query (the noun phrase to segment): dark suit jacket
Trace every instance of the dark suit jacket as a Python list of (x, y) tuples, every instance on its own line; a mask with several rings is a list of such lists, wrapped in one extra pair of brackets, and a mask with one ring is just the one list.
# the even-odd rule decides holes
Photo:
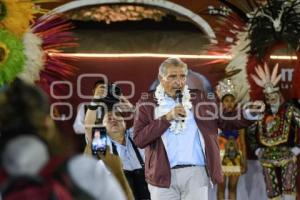
[[(170, 166), (164, 145), (161, 137), (165, 131), (169, 128), (170, 124), (164, 117), (158, 119), (154, 119), (155, 106), (157, 106), (157, 102), (154, 97), (154, 93), (148, 93), (148, 96), (143, 96), (139, 101), (137, 105), (137, 110), (134, 122), (134, 143), (140, 148), (145, 148), (145, 171), (146, 181), (152, 185), (167, 188), (170, 186), (171, 173)], [(193, 106), (193, 111), (197, 125), (203, 136), (205, 144), (206, 167), (209, 176), (213, 183), (217, 184), (223, 181), (222, 170), (221, 172), (220, 152), (217, 138), (218, 128), (223, 130), (238, 129), (246, 127), (250, 125), (250, 122), (244, 119), (236, 120), (228, 120), (222, 119), (217, 116), (213, 117), (210, 113), (214, 113), (219, 108), (214, 99), (208, 99), (206, 94), (198, 90), (192, 90), (191, 93), (192, 98), (191, 99)], [(226, 117), (235, 116), (238, 112), (225, 113)], [(211, 119), (202, 119), (206, 117)]]

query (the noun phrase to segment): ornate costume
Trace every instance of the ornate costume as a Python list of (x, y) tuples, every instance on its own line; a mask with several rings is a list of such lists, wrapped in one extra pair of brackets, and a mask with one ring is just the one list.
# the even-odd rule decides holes
[[(274, 88), (281, 78), (275, 73), (271, 77), (266, 69), (258, 68), (255, 69), (256, 66), (265, 62), (269, 62), (270, 56), (284, 45), (285, 51), (288, 55), (300, 57), (299, 50), (300, 42), (300, 24), (298, 23), (300, 15), (300, 5), (298, 0), (291, 0), (287, 1), (281, 0), (257, 1), (258, 0), (236, 1), (218, 0), (225, 5), (220, 7), (208, 6), (208, 13), (217, 16), (216, 30), (217, 42), (209, 46), (209, 54), (227, 54), (232, 55), (232, 58), (226, 67), (226, 72), (231, 71), (240, 70), (240, 73), (230, 78), (237, 85), (237, 90), (246, 93), (241, 101), (246, 102), (250, 100), (258, 100), (262, 99), (264, 95), (269, 99), (269, 109), (265, 114), (263, 119), (252, 127), (258, 133), (256, 138), (254, 137), (263, 148), (257, 155), (263, 154), (260, 160), (264, 163), (262, 159), (267, 155), (274, 161), (282, 155), (288, 156), (289, 151), (285, 149), (286, 155), (281, 150), (282, 146), (285, 146), (296, 154), (295, 139), (298, 111), (292, 104), (281, 104), (280, 99), (279, 88)], [(264, 167), (265, 171), (268, 195), (271, 198), (279, 196), (281, 193), (277, 187), (276, 193), (274, 188), (277, 184), (273, 170), (268, 172), (269, 168)], [(299, 98), (299, 87), (297, 87), (299, 76), (299, 59), (292, 64), (295, 70), (293, 76), (293, 86), (290, 92), (292, 98)], [(294, 163), (291, 168), (289, 164), (280, 167), (285, 178), (282, 185), (288, 186), (287, 182), (294, 184), (295, 182)], [(290, 177), (286, 176), (285, 168), (294, 174)], [(256, 72), (259, 77), (252, 78), (248, 75)], [(285, 199), (295, 199), (290, 195), (285, 195)], [(294, 186), (290, 186), (290, 191), (295, 191)], [(279, 149), (273, 149), (273, 145), (279, 148)], [(284, 194), (288, 188), (284, 187)], [(266, 176), (273, 173), (272, 177)], [(263, 92), (260, 87), (264, 88)]]
[[(48, 10), (41, 8), (38, 4), (42, 3), (53, 2), (53, 0), (1, 0), (0, 3), (0, 86), (11, 83), (17, 77), (31, 84), (38, 84), (46, 93), (50, 94), (52, 83), (56, 81), (69, 80), (75, 73), (77, 68), (66, 62), (65, 58), (52, 55), (63, 51), (63, 49), (77, 46), (76, 39), (70, 31), (74, 27), (65, 17), (59, 14), (50, 13), (36, 20), (35, 19), (35, 14), (45, 14)], [(55, 88), (55, 94), (64, 94), (69, 89), (68, 86), (64, 86)], [(49, 95), (52, 101), (56, 101), (53, 95)]]
[(228, 131), (224, 131), (220, 133), (219, 141), (220, 149), (220, 153), (222, 161), (222, 169), (223, 173), (225, 176), (238, 175), (238, 176), (245, 172), (246, 158), (245, 159), (246, 153), (243, 147), (245, 145), (243, 139), (244, 141), (244, 130), (242, 129), (243, 130)]
[[(234, 130), (228, 131), (230, 130), (222, 131), (219, 135), (220, 153), (222, 161), (222, 170), (225, 176), (237, 175), (238, 176), (245, 172), (246, 160), (245, 156), (246, 156), (245, 144), (244, 133), (245, 133), (244, 128), (240, 130)], [(235, 88), (230, 79), (226, 79), (218, 83), (217, 89), (218, 97), (223, 101), (226, 96), (231, 95), (234, 101), (236, 100), (236, 93)], [(224, 106), (226, 110), (226, 105), (224, 105)]]
[(258, 85), (264, 88), (264, 93), (266, 98), (267, 108), (262, 118), (250, 127), (248, 131), (251, 142), (250, 146), (255, 152), (263, 168), (268, 197), (273, 198), (279, 197), (282, 193), (291, 195), (296, 192), (296, 186), (295, 182), (297, 171), (297, 156), (300, 151), (297, 140), (298, 128), (300, 125), (300, 111), (292, 104), (287, 102), (283, 103), (280, 98), (279, 88), (275, 86), (279, 81), (281, 77), (277, 75), (277, 71), (278, 65), (276, 65), (271, 76), (267, 66), (265, 65), (264, 70), (260, 67), (256, 68), (256, 72), (259, 77), (252, 75), (252, 77), (256, 83)]
[[(230, 130), (224, 129), (219, 135), (220, 156), (221, 156), (222, 171), (228, 181), (228, 184), (222, 183), (218, 185), (217, 194), (219, 200), (226, 198), (236, 200), (237, 194), (237, 186), (240, 175), (246, 171), (246, 156), (245, 137), (245, 133), (244, 129), (238, 130)], [(221, 105), (225, 111), (231, 111), (235, 109), (236, 104), (238, 97), (237, 97), (235, 85), (233, 85), (230, 79), (225, 79), (220, 81), (216, 89), (218, 96), (222, 103)], [(225, 196), (226, 184), (228, 189), (228, 197)]]

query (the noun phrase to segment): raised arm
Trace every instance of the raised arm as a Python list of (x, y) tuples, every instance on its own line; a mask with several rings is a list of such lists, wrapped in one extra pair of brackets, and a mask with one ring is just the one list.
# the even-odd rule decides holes
[(84, 125), (85, 125), (85, 133), (87, 140), (88, 144), (91, 144), (92, 140), (92, 129), (95, 124), (96, 120), (97, 112), (95, 108), (95, 110), (87, 109), (87, 112), (86, 113)]
[(251, 125), (254, 121), (251, 121), (244, 118), (243, 113), (239, 110), (234, 110), (236, 111), (229, 112), (225, 112), (221, 115), (219, 117), (217, 121), (218, 125), (218, 127), (222, 130), (238, 130), (244, 128), (246, 128)]
[(73, 129), (76, 134), (84, 134), (85, 132), (85, 128), (84, 124), (85, 116), (84, 104), (81, 104), (79, 108), (78, 109), (78, 110), (75, 120), (73, 124)]

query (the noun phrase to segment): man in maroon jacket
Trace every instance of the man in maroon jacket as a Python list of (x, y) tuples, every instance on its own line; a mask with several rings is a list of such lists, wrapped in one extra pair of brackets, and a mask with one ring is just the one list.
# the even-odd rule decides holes
[(137, 110), (134, 123), (134, 142), (140, 148), (145, 148), (145, 174), (152, 200), (175, 200), (184, 199), (189, 200), (208, 199), (208, 187), (210, 184), (216, 184), (223, 181), (220, 162), (220, 156), (217, 137), (218, 128), (225, 130), (232, 129), (239, 129), (248, 126), (251, 122), (244, 119), (236, 112), (225, 113), (221, 116), (227, 116), (220, 118), (214, 98), (208, 99), (209, 95), (198, 90), (189, 91), (186, 85), (187, 65), (178, 58), (169, 58), (160, 65), (158, 78), (160, 83), (157, 87), (155, 92), (142, 97), (137, 105)]

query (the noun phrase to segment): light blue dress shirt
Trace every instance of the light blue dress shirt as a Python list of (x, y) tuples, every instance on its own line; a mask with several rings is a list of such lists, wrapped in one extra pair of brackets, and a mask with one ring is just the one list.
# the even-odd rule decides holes
[[(205, 166), (205, 161), (204, 152), (201, 145), (199, 133), (200, 135), (201, 133), (197, 126), (193, 113), (190, 110), (187, 115), (186, 122), (187, 123), (185, 129), (181, 133), (177, 134), (173, 133), (170, 129), (167, 129), (163, 135), (165, 147), (171, 168), (177, 165), (189, 165), (189, 164), (201, 166)], [(170, 97), (165, 97), (167, 98), (164, 105), (164, 109), (172, 110), (176, 106), (176, 102)]]

